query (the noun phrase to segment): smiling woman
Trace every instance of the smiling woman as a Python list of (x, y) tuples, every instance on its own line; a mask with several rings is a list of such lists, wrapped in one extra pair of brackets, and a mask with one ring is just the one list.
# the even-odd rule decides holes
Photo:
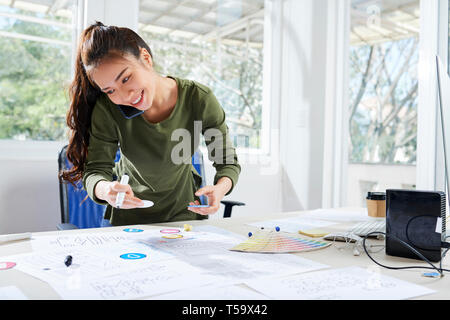
[[(117, 105), (126, 105), (131, 106), (143, 112), (145, 118), (149, 121), (155, 123), (164, 120), (172, 111), (177, 99), (177, 85), (174, 79), (161, 76), (153, 70), (152, 56), (146, 48), (141, 48), (140, 53), (139, 60), (134, 59), (128, 53), (122, 59), (109, 59), (97, 67), (88, 67), (87, 71), (92, 81), (98, 85), (102, 92), (106, 93), (110, 100)], [(155, 96), (155, 92), (159, 92), (156, 98), (160, 101), (155, 101)], [(169, 105), (168, 109), (163, 105)]]
[[(153, 56), (147, 44), (131, 29), (104, 25), (98, 22), (82, 32), (78, 50), (75, 74), (70, 93), (71, 104), (67, 117), (67, 123), (71, 131), (67, 155), (73, 166), (72, 170), (61, 172), (61, 177), (71, 183), (81, 179), (89, 195), (95, 202), (108, 205), (105, 216), (114, 225), (135, 224), (198, 219), (203, 219), (217, 211), (223, 197), (231, 192), (238, 179), (240, 168), (235, 151), (228, 139), (228, 128), (225, 121), (225, 113), (210, 89), (197, 82), (170, 76), (162, 76), (153, 69)], [(190, 159), (197, 148), (200, 134), (195, 128), (199, 121), (203, 129), (202, 133), (212, 130), (220, 133), (209, 139), (205, 136), (209, 157), (213, 159), (216, 172), (213, 185), (199, 189), (198, 179), (194, 176), (190, 162), (172, 161), (173, 150), (177, 143), (171, 139), (173, 132), (182, 129), (188, 131), (191, 146), (189, 154), (184, 154), (183, 158)], [(188, 204), (197, 204), (201, 195), (208, 197), (210, 207), (205, 208), (188, 208)], [(113, 180), (113, 176), (121, 176), (126, 174), (130, 177), (128, 186)], [(121, 209), (114, 207), (118, 192), (126, 193)], [(154, 201), (155, 205), (149, 208), (143, 208), (143, 199)], [(114, 163), (116, 152), (119, 146), (121, 155), (119, 163)], [(123, 108), (134, 111), (134, 115), (126, 116)]]

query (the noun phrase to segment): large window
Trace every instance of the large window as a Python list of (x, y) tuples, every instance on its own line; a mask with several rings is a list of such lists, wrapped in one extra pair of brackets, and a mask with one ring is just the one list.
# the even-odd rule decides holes
[(419, 12), (419, 0), (407, 0), (386, 2), (353, 0), (352, 3), (349, 75), (349, 137), (349, 153), (347, 205), (364, 205), (366, 191), (383, 191), (387, 188), (415, 188), (415, 175), (417, 132), (418, 73)]
[(195, 80), (211, 88), (225, 110), (232, 140), (235, 146), (247, 148), (260, 148), (261, 144), (260, 138), (262, 127), (262, 93), (264, 0), (245, 0), (235, 1), (223, 0), (201, 1), (186, 1), (179, 3), (168, 1), (140, 0), (139, 32), (148, 43), (153, 51), (156, 69), (162, 74)]
[(73, 21), (74, 1), (20, 1), (0, 0), (0, 139), (37, 140), (66, 140), (66, 130), (65, 117), (68, 106), (67, 85), (70, 80), (72, 51)]

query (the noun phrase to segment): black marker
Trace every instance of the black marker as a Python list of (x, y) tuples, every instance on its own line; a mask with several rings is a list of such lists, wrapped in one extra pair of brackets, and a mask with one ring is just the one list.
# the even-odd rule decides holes
[(73, 256), (69, 255), (65, 258), (64, 263), (68, 268), (72, 263), (72, 257)]

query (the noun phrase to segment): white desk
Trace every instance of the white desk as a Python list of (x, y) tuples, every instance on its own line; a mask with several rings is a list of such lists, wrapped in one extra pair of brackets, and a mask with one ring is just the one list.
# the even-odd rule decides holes
[[(336, 242), (328, 248), (296, 254), (311, 260), (328, 265), (332, 268), (336, 268), (354, 266), (379, 268), (379, 273), (420, 285), (436, 291), (436, 293), (423, 296), (416, 299), (450, 299), (450, 274), (438, 279), (423, 277), (422, 273), (427, 270), (416, 269), (400, 270), (391, 270), (379, 267), (363, 252), (358, 256), (354, 256), (352, 247), (340, 242)], [(13, 268), (6, 270), (0, 270), (0, 287), (11, 286), (16, 286), (30, 299), (60, 299), (59, 295), (47, 283)], [(188, 221), (194, 228), (199, 225), (212, 225), (243, 235), (247, 235), (249, 231), (258, 229), (245, 224), (268, 219), (277, 219), (291, 217), (297, 215), (309, 214), (312, 212), (301, 212), (279, 213), (260, 217), (219, 219), (212, 219), (200, 221)], [(394, 257), (385, 255), (385, 250), (371, 254), (378, 262), (391, 266), (414, 266), (419, 265), (430, 266), (422, 261)], [(31, 252), (32, 248), (29, 240), (0, 244), (0, 262), (2, 257), (15, 254)], [(38, 233), (44, 235), (53, 235), (63, 232), (107, 232), (125, 228), (123, 226), (109, 228), (43, 232)], [(325, 228), (333, 232), (347, 230), (354, 222), (346, 221)], [(185, 222), (176, 222), (154, 225), (138, 226), (144, 228), (158, 228), (162, 226), (183, 227)], [(450, 269), (450, 261), (447, 255), (442, 266), (446, 269)], [(380, 244), (384, 242), (379, 240)]]

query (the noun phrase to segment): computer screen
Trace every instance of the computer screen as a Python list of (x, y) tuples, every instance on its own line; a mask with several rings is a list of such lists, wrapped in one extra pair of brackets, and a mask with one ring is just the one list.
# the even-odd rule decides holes
[[(440, 113), (443, 144), (445, 162), (444, 160), (446, 180), (447, 190), (449, 190), (450, 186), (449, 174), (448, 170), (450, 169), (450, 158), (448, 152), (450, 152), (450, 110), (450, 79), (446, 68), (439, 57), (436, 55), (437, 76), (439, 100)], [(449, 198), (448, 193), (447, 194), (447, 198)]]

